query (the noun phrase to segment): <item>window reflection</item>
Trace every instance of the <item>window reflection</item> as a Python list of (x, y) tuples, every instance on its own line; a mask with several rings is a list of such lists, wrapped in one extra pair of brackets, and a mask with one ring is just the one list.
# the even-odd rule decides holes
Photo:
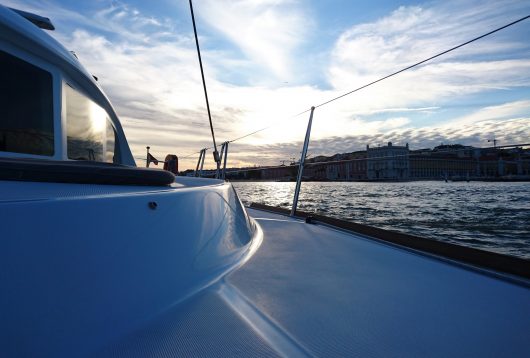
[(89, 99), (66, 84), (64, 86), (66, 98), (67, 147), (68, 159), (96, 161), (113, 162), (114, 155), (115, 133), (111, 123), (105, 110)]

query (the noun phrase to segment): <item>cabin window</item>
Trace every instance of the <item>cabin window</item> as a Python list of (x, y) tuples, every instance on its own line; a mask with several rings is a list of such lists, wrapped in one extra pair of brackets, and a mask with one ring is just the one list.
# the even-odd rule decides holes
[(0, 151), (52, 156), (54, 152), (54, 130), (52, 74), (0, 50)]
[(115, 136), (115, 132), (111, 123), (105, 110), (87, 97), (65, 84), (64, 87), (66, 102), (67, 149), (68, 159), (107, 162), (114, 162)]

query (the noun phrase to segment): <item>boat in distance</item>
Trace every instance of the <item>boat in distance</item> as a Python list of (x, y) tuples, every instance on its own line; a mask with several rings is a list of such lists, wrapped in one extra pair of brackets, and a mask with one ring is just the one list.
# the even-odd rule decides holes
[(2, 68), (0, 146), (0, 267), (0, 357), (77, 357), (296, 356), (521, 357), (530, 353), (530, 273), (528, 261), (384, 231), (302, 213), (293, 217), (273, 208), (260, 206), (244, 207), (231, 184), (222, 180), (174, 176), (171, 172), (136, 167), (118, 116), (94, 77), (83, 68), (76, 56), (38, 27), (54, 28), (48, 19), (0, 6), (0, 59)]

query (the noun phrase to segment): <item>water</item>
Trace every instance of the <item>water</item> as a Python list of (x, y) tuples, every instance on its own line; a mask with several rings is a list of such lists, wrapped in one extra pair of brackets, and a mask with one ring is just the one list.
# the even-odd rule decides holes
[[(388, 183), (354, 182), (303, 182), (298, 208), (304, 211), (312, 212), (382, 228), (500, 253), (530, 259), (530, 183), (462, 182), (426, 181), (422, 182)], [(254, 202), (291, 209), (295, 182), (232, 182), (245, 205)]]

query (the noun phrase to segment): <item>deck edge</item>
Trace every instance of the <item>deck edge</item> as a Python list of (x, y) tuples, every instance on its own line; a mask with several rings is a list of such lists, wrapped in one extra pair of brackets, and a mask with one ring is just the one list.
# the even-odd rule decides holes
[[(436, 256), (484, 269), (515, 276), (526, 281), (530, 279), (530, 260), (527, 260), (515, 257), (478, 249), (435, 240), (379, 228), (335, 218), (301, 211), (296, 211), (296, 217), (305, 219), (309, 217), (312, 222), (325, 224), (339, 229), (348, 231), (381, 241)], [(255, 209), (264, 210), (284, 215), (289, 215), (290, 211), (288, 209), (256, 203), (251, 203), (249, 207)], [(526, 286), (530, 286), (530, 282), (520, 282), (516, 280), (518, 283), (522, 283)]]

